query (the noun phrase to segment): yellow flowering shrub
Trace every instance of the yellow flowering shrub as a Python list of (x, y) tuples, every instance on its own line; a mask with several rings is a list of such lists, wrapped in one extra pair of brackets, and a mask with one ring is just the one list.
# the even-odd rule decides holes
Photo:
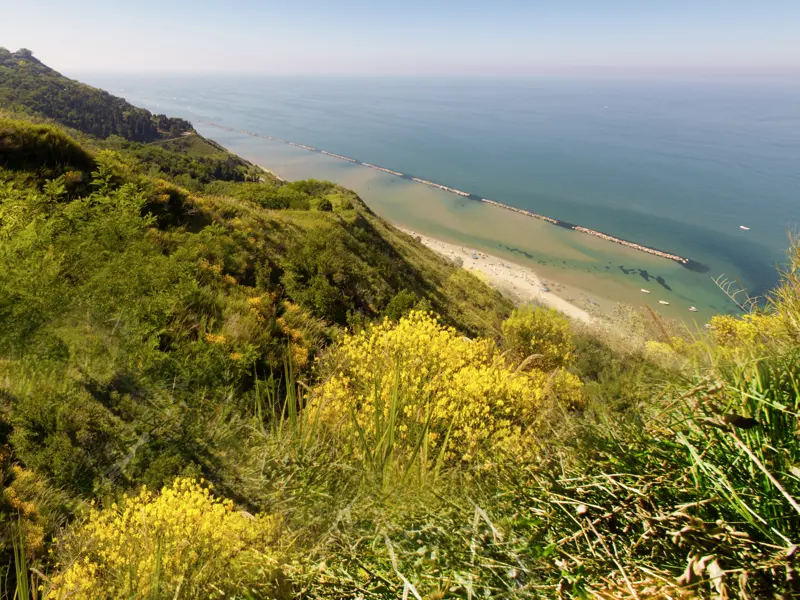
[[(526, 373), (532, 385), (540, 391), (541, 395), (550, 394), (564, 407), (574, 410), (582, 408), (584, 404), (583, 384), (579, 377), (563, 369), (556, 369), (550, 373), (534, 369)], [(526, 415), (526, 418), (531, 419), (534, 415)]]
[(300, 371), (309, 366), (313, 350), (318, 343), (320, 331), (319, 325), (313, 317), (298, 305), (288, 301), (284, 301), (280, 304), (283, 312), (275, 321), (278, 328), (289, 342), (290, 357), (294, 368)]
[(731, 315), (716, 315), (710, 320), (710, 325), (714, 338), (718, 344), (731, 348), (757, 346), (771, 341), (786, 335), (785, 322), (778, 313), (752, 313), (738, 317)]
[(648, 340), (645, 344), (645, 357), (650, 361), (658, 365), (668, 367), (674, 365), (680, 357), (674, 348), (669, 344), (664, 342), (652, 340)]
[(205, 333), (204, 339), (209, 343), (215, 345), (225, 345), (227, 342), (227, 338), (223, 335), (211, 333)]
[(10, 485), (4, 487), (2, 491), (2, 499), (18, 517), (23, 539), (23, 546), (28, 557), (32, 557), (43, 551), (45, 530), (42, 524), (44, 520), (34, 499), (45, 492), (44, 481), (33, 472), (18, 465), (12, 465), (10, 469), (13, 479)]
[(566, 317), (554, 309), (530, 306), (514, 310), (511, 315), (502, 325), (502, 330), (506, 347), (510, 358), (518, 363), (532, 355), (540, 355), (533, 359), (532, 365), (543, 370), (550, 370), (567, 366), (573, 362), (575, 353), (570, 324)]
[(285, 593), (280, 574), (277, 522), (271, 517), (249, 515), (234, 509), (231, 501), (214, 498), (208, 485), (180, 477), (158, 495), (146, 489), (106, 509), (92, 510), (87, 521), (71, 533), (62, 545), (60, 560), (64, 570), (53, 578), (54, 587), (49, 594), (50, 598), (94, 599), (103, 598), (204, 598), (225, 596), (234, 591), (257, 597), (281, 597)]
[[(323, 363), (330, 376), (315, 389), (306, 413), (338, 429), (345, 439), (373, 445), (379, 443), (394, 412), (396, 416), (396, 445), (407, 454), (414, 451), (423, 435), (427, 433), (426, 451), (435, 453), (449, 434), (445, 457), (469, 460), (477, 453), (501, 442), (506, 448), (510, 439), (518, 439), (536, 418), (536, 408), (551, 383), (549, 375), (540, 372), (516, 373), (510, 369), (493, 341), (486, 339), (472, 341), (458, 335), (454, 329), (442, 326), (429, 314), (413, 311), (395, 323), (389, 320), (355, 334), (347, 335)], [(572, 391), (580, 388), (580, 382), (574, 378)], [(561, 385), (567, 380), (559, 377)]]

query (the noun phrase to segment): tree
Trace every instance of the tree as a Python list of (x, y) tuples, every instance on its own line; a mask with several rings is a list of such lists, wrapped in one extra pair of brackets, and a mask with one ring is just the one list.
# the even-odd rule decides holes
[(393, 321), (397, 321), (408, 313), (417, 303), (417, 297), (415, 293), (407, 289), (402, 289), (390, 300), (384, 312), (387, 317)]

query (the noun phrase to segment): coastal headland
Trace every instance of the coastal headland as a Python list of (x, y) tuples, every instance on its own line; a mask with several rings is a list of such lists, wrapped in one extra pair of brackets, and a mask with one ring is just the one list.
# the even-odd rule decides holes
[(382, 166), (360, 161), (356, 159), (280, 138), (236, 128), (213, 122), (201, 121), (204, 125), (286, 144), (312, 152), (316, 152), (355, 164), (383, 172), (387, 174), (402, 178), (464, 197), (544, 221), (563, 228), (595, 237), (645, 253), (676, 262), (693, 271), (703, 272), (708, 269), (705, 265), (686, 257), (617, 237), (586, 227), (570, 223), (550, 217), (515, 207), (448, 186), (399, 172)]

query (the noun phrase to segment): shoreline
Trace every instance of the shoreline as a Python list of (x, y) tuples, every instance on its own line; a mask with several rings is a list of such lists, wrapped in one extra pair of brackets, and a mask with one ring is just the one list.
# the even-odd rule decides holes
[[(664, 315), (664, 309), (672, 309), (668, 305), (677, 301), (654, 303), (658, 298), (633, 293), (633, 288), (639, 288), (638, 284), (631, 287), (627, 296), (597, 287), (586, 281), (578, 269), (565, 274), (546, 268), (543, 273), (537, 267), (504, 254), (493, 254), (491, 249), (483, 250), (462, 241), (446, 241), (433, 233), (424, 233), (407, 225), (403, 219), (395, 219), (384, 216), (387, 222), (397, 229), (422, 240), (422, 244), (452, 262), (461, 261), (462, 266), (518, 304), (533, 302), (553, 308), (583, 323), (595, 325), (605, 320), (620, 304), (638, 307), (648, 306)], [(667, 316), (690, 324), (694, 322), (696, 310), (685, 315), (679, 309), (669, 310)], [(283, 181), (291, 181), (291, 176), (284, 177), (274, 169), (270, 169), (258, 164), (263, 169)], [(687, 306), (692, 302), (683, 298)], [(478, 259), (471, 258), (474, 253)]]
[(274, 171), (261, 165), (255, 165), (258, 167), (263, 171), (275, 178), (279, 181), (284, 182), (288, 181), (287, 180), (283, 178)]
[[(618, 305), (647, 306), (665, 316), (690, 324), (696, 321), (698, 312), (721, 313), (717, 307), (709, 308), (686, 294), (686, 290), (675, 291), (660, 281), (666, 288), (664, 302), (654, 296), (643, 296), (644, 288), (639, 289), (640, 283), (631, 285), (612, 277), (604, 277), (604, 271), (563, 267), (558, 264), (546, 264), (541, 260), (536, 262), (545, 265), (540, 269), (533, 261), (533, 256), (514, 248), (487, 246), (474, 240), (444, 237), (420, 223), (409, 223), (403, 215), (382, 215), (395, 228), (423, 240), (424, 245), (452, 261), (459, 257), (464, 267), (517, 303), (533, 302), (554, 308), (584, 323), (597, 324), (612, 315)], [(319, 176), (314, 172), (305, 172), (301, 175), (291, 170), (290, 164), (283, 165), (289, 172), (279, 173), (277, 169), (264, 167), (264, 157), (254, 158), (257, 166), (283, 181)], [(500, 208), (499, 213), (521, 213), (520, 216), (539, 217), (521, 209), (506, 210), (506, 206), (483, 198), (480, 203), (489, 208)], [(358, 166), (362, 164), (354, 159), (315, 149), (321, 155), (349, 161)], [(525, 254), (530, 260), (514, 256), (514, 252)], [(472, 258), (473, 252), (479, 258), (475, 263)], [(626, 276), (635, 269), (623, 270)], [(689, 314), (680, 308), (689, 307)], [(370, 191), (368, 185), (361, 193)], [(608, 265), (618, 264), (609, 260)], [(376, 172), (384, 169), (369, 169)], [(412, 180), (405, 176), (400, 179)]]
[(439, 189), (473, 200), (538, 219), (569, 230), (588, 235), (638, 251), (676, 262), (682, 266), (694, 271), (703, 272), (707, 271), (707, 266), (694, 260), (649, 246), (621, 238), (589, 228), (535, 213), (444, 185), (389, 169), (382, 166), (360, 161), (356, 159), (288, 140), (264, 134), (261, 134), (208, 121), (198, 121), (204, 125), (256, 137), (262, 138), (300, 148), (308, 151), (322, 154), (415, 182), (420, 184)]
[(422, 244), (442, 256), (455, 263), (461, 262), (461, 267), (477, 275), (487, 283), (520, 304), (535, 302), (555, 309), (573, 319), (587, 324), (593, 322), (594, 318), (585, 310), (549, 290), (541, 278), (533, 269), (487, 253), (425, 235), (397, 224), (392, 225), (398, 229), (411, 236), (420, 240)]

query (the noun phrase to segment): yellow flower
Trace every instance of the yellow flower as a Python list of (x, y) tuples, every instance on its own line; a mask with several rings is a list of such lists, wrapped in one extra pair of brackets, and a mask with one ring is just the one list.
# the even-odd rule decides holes
[(226, 340), (225, 336), (220, 334), (206, 333), (204, 338), (208, 343), (218, 345), (222, 345), (226, 344)]
[(47, 597), (83, 599), (129, 597), (132, 588), (134, 597), (149, 597), (156, 570), (160, 569), (160, 596), (171, 597), (180, 591), (181, 597), (209, 597), (223, 590), (233, 591), (247, 589), (259, 596), (274, 597), (274, 583), (278, 574), (280, 553), (274, 549), (279, 540), (277, 519), (265, 516), (253, 516), (234, 510), (232, 502), (215, 498), (206, 487), (191, 479), (177, 479), (157, 495), (143, 488), (138, 495), (126, 497), (120, 505), (101, 510), (92, 509), (87, 521), (71, 533), (63, 545), (62, 563), (70, 566), (53, 578), (54, 588)]
[(536, 421), (536, 409), (546, 393), (566, 396), (566, 404), (574, 405), (579, 402), (581, 383), (575, 376), (561, 370), (549, 375), (537, 370), (519, 374), (509, 366), (492, 340), (467, 340), (425, 313), (414, 311), (396, 323), (387, 320), (357, 334), (346, 334), (321, 366), (332, 374), (315, 389), (308, 414), (337, 429), (358, 448), (358, 442), (377, 443), (383, 438), (382, 425), (397, 419), (399, 454), (412, 455), (425, 435), (427, 456), (433, 457), (444, 451), (444, 458), (471, 460), (479, 453), (500, 443), (508, 448)]

